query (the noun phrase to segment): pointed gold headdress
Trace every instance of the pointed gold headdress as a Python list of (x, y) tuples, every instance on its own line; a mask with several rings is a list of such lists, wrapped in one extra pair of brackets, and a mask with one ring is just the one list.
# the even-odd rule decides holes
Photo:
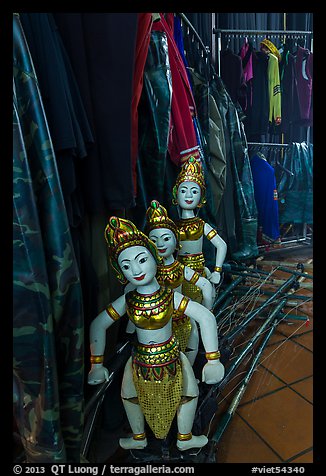
[(118, 256), (123, 250), (132, 246), (144, 246), (151, 252), (158, 264), (162, 264), (162, 259), (158, 254), (155, 244), (129, 220), (113, 216), (109, 218), (109, 222), (105, 229), (105, 238), (109, 246), (109, 253), (111, 264), (117, 275), (120, 282), (124, 283), (127, 281), (124, 276), (118, 264)]
[(200, 161), (193, 157), (190, 157), (183, 165), (180, 171), (175, 184), (173, 188), (173, 203), (177, 205), (177, 195), (179, 186), (184, 182), (192, 182), (196, 183), (200, 186), (201, 190), (201, 203), (197, 206), (201, 207), (206, 201), (205, 192), (206, 194), (206, 188), (203, 170), (202, 166)]
[(157, 200), (152, 200), (150, 206), (147, 210), (146, 215), (146, 231), (148, 234), (151, 230), (159, 228), (166, 228), (171, 230), (175, 235), (178, 243), (179, 241), (179, 232), (177, 227), (173, 220), (171, 220), (168, 216), (166, 208), (160, 204)]

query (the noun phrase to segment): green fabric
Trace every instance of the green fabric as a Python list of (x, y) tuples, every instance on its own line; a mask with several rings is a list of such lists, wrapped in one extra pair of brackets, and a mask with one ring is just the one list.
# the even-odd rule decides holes
[(13, 16), (13, 78), (14, 82), (13, 97), (13, 360), (14, 382), (14, 415), (25, 449), (27, 462), (38, 462), (79, 461), (83, 425), (84, 345), (83, 312), (80, 281), (52, 145), (36, 76), (18, 15)]
[(313, 144), (304, 143), (293, 143), (289, 149), (287, 147), (282, 164), (284, 168), (278, 183), (279, 215), (279, 220), (281, 224), (288, 223), (304, 223), (313, 224)]
[(172, 93), (171, 75), (168, 52), (167, 38), (164, 32), (152, 31), (144, 71), (144, 79), (142, 92), (138, 107), (138, 138), (137, 185), (137, 192), (136, 207), (130, 210), (130, 219), (143, 231), (145, 227), (145, 214), (151, 200), (155, 199), (164, 205), (167, 186), (166, 177), (168, 164), (167, 155)]
[[(225, 198), (228, 198), (228, 202), (224, 204), (225, 210), (225, 214), (234, 214), (234, 220), (236, 239), (235, 243), (233, 239), (233, 234), (230, 233), (232, 229), (232, 223), (228, 223), (229, 233), (227, 242), (232, 258), (236, 252), (245, 260), (244, 256), (255, 253), (257, 249), (257, 241), (253, 246), (253, 240), (257, 240), (257, 218), (258, 214), (254, 194), (254, 187), (248, 152), (248, 146), (243, 124), (236, 106), (232, 101), (223, 84), (219, 78), (215, 77), (211, 85), (212, 94), (220, 111), (221, 115), (224, 119), (224, 129), (227, 161), (229, 161), (229, 168), (227, 172), (232, 174), (233, 196), (233, 206), (229, 195), (226, 197), (226, 190), (224, 193)], [(226, 182), (230, 180), (229, 174), (227, 175)], [(248, 235), (248, 227), (250, 227), (250, 232)], [(253, 250), (250, 249), (254, 246)]]

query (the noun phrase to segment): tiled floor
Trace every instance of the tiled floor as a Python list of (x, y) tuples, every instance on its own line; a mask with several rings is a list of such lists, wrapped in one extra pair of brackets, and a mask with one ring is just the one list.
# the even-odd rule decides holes
[[(259, 363), (237, 408), (234, 415), (218, 443), (216, 457), (217, 463), (275, 463), (279, 462), (298, 463), (313, 463), (313, 385), (313, 307), (311, 301), (296, 308), (286, 307), (285, 312), (309, 316), (309, 323), (299, 320), (283, 320), (277, 327), (261, 357)], [(214, 432), (231, 402), (248, 362), (252, 356), (249, 355), (237, 371), (237, 376), (230, 381), (219, 397), (219, 407), (216, 417)], [(264, 261), (273, 259), (290, 262), (305, 262), (312, 257), (312, 251), (306, 250), (287, 251), (265, 254), (261, 269), (270, 270), (272, 265), (263, 265)], [(304, 288), (293, 293), (293, 301), (296, 294), (312, 296), (312, 289)], [(290, 275), (278, 270), (274, 277), (282, 280)], [(306, 272), (312, 274), (312, 265)], [(313, 280), (305, 280), (307, 284)]]

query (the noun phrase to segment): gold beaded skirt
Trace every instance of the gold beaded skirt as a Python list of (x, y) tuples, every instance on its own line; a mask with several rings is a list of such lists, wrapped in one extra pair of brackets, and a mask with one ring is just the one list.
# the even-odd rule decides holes
[(145, 419), (157, 439), (163, 439), (167, 436), (176, 413), (177, 409), (180, 404), (182, 395), (182, 368), (179, 356), (180, 354), (180, 349), (178, 341), (174, 335), (165, 343), (152, 345), (137, 344), (133, 357), (133, 379), (136, 389), (139, 403), (144, 414)]
[(178, 341), (180, 346), (180, 351), (185, 352), (185, 351), (187, 347), (191, 332), (192, 327), (191, 322), (189, 317), (185, 315), (181, 315), (183, 316), (177, 318), (173, 318), (172, 325), (173, 334), (174, 334)]
[[(203, 253), (197, 253), (199, 254), (178, 255), (178, 260), (183, 264), (198, 272), (201, 276), (205, 277), (205, 261)], [(182, 293), (186, 296), (197, 302), (202, 303), (203, 298), (201, 289), (195, 285), (185, 280), (182, 285)]]

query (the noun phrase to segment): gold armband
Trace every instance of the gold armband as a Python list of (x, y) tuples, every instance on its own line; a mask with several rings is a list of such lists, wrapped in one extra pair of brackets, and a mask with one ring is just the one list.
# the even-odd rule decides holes
[(117, 320), (121, 317), (120, 316), (117, 312), (110, 303), (106, 309), (107, 314), (114, 320), (116, 321)]
[(206, 235), (208, 240), (211, 240), (218, 234), (216, 230), (213, 229)]
[(183, 296), (183, 298), (181, 300), (177, 310), (179, 314), (184, 314), (185, 311), (187, 306), (190, 299), (189, 297)]
[(192, 434), (191, 432), (187, 434), (183, 434), (178, 432), (177, 435), (177, 439), (180, 441), (187, 441), (191, 439), (192, 438)]
[(220, 355), (220, 351), (217, 351), (213, 352), (206, 352), (205, 355), (206, 359), (209, 360), (217, 360), (219, 359), (221, 354)]
[(133, 439), (137, 441), (138, 440), (144, 440), (146, 437), (146, 433), (144, 432), (145, 433), (133, 434)]
[(91, 364), (96, 364), (103, 363), (104, 361), (104, 355), (91, 355), (90, 360)]
[(191, 284), (195, 285), (199, 279), (200, 277), (199, 273), (195, 272), (194, 272), (193, 276), (191, 278), (188, 282)]
[(214, 271), (221, 273), (222, 271), (222, 266), (215, 266), (214, 269)]

